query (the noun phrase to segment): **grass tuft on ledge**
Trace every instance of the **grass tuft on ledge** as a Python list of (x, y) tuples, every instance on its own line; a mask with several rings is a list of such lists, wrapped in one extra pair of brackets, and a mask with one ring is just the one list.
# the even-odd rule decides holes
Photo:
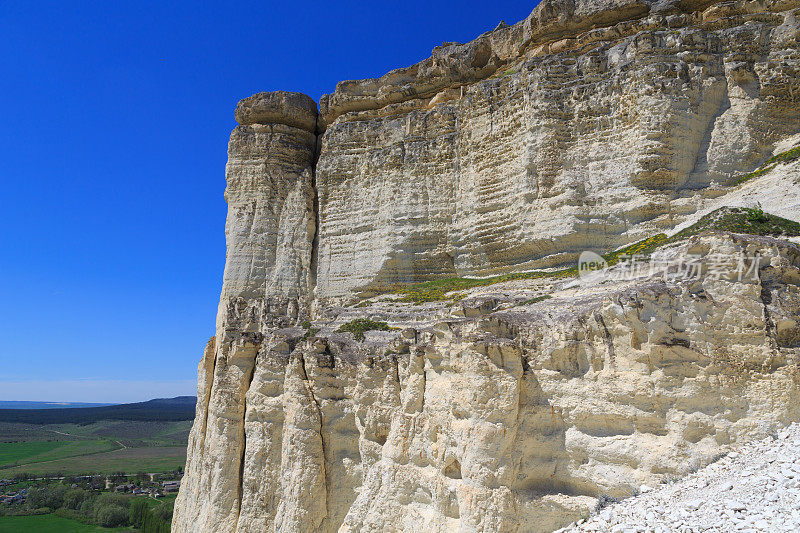
[(753, 208), (720, 208), (704, 216), (696, 223), (682, 230), (669, 239), (669, 242), (676, 242), (706, 231), (726, 231), (737, 233), (765, 236), (783, 237), (800, 236), (800, 223), (774, 215), (766, 213), (758, 206)]
[(359, 318), (350, 321), (342, 325), (337, 331), (340, 332), (348, 332), (353, 334), (356, 341), (363, 341), (365, 337), (365, 332), (374, 330), (381, 331), (390, 331), (391, 329), (386, 322), (374, 321), (369, 319)]
[[(663, 233), (658, 234), (602, 256), (610, 266), (618, 263), (621, 257), (635, 255), (646, 256), (662, 246), (678, 242), (707, 231), (727, 231), (738, 233), (777, 237), (800, 236), (800, 225), (796, 222), (760, 211), (760, 207), (750, 208), (730, 208), (725, 207), (716, 210), (704, 216), (696, 223), (670, 237)], [(429, 302), (460, 298), (452, 298), (448, 293), (510, 281), (548, 278), (554, 280), (576, 276), (578, 271), (576, 267), (552, 271), (537, 271), (508, 274), (478, 279), (458, 277), (447, 278), (414, 284), (395, 292), (401, 295), (399, 301), (418, 304)]]
[(758, 169), (754, 171), (736, 178), (735, 184), (741, 184), (747, 181), (765, 174), (775, 168), (778, 164), (791, 162), (800, 158), (800, 145), (784, 152), (777, 154), (769, 159)]

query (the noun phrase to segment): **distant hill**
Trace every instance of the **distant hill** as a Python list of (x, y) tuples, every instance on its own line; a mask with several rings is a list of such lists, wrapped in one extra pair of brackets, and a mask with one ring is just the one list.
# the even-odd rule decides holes
[(92, 403), (70, 402), (50, 402), (28, 401), (0, 401), (0, 409), (48, 409), (71, 408), (98, 407), (117, 405), (112, 403)]
[(66, 423), (87, 424), (102, 420), (168, 421), (190, 420), (194, 418), (196, 397), (190, 396), (180, 396), (175, 398), (163, 399), (155, 399), (144, 402), (126, 404), (86, 407), (33, 409), (29, 408), (0, 409), (0, 422), (24, 423), (33, 424), (61, 424)]

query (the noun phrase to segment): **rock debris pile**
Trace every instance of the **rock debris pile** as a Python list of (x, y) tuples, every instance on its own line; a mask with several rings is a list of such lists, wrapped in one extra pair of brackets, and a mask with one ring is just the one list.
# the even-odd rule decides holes
[(654, 489), (643, 485), (641, 495), (607, 507), (587, 521), (565, 528), (559, 532), (665, 533), (670, 532), (793, 532), (800, 531), (800, 425), (793, 424), (774, 435), (748, 444), (718, 461), (677, 482), (660, 486)]

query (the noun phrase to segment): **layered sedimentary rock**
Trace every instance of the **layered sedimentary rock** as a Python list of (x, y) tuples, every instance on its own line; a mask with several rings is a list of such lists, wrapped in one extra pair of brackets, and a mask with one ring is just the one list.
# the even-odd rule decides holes
[(326, 125), (316, 176), (320, 194), (320, 240), (317, 297), (327, 301), (347, 301), (355, 294), (369, 295), (411, 282), (448, 275), (480, 275), (570, 262), (585, 248), (611, 249), (675, 225), (736, 176), (754, 169), (771, 151), (775, 141), (800, 131), (800, 59), (796, 2), (742, 2), (710, 3), (580, 2), (543, 2), (526, 21), (490, 32), (468, 44), (446, 43), (428, 60), (377, 79), (343, 82), (321, 102), (321, 125)]
[[(556, 1), (544, 2), (514, 27), (503, 24), (468, 44), (444, 43), (428, 60), (377, 79), (343, 82), (318, 104), (300, 93), (261, 93), (240, 102), (229, 146), (226, 235), (228, 251), (216, 330), (199, 366), (198, 407), (173, 525), (175, 532), (325, 531), (548, 531), (587, 513), (600, 495), (624, 496), (639, 486), (687, 473), (748, 438), (797, 420), (800, 346), (800, 248), (786, 241), (724, 234), (708, 235), (664, 252), (697, 254), (708, 264), (761, 254), (756, 277), (704, 276), (692, 280), (660, 275), (611, 284), (528, 279), (464, 293), (452, 301), (417, 305), (389, 296), (354, 307), (339, 307), (416, 282), (456, 275), (483, 275), (572, 263), (582, 250), (606, 251), (691, 221), (719, 202), (782, 198), (781, 214), (799, 219), (800, 165), (781, 167), (781, 178), (735, 186), (737, 177), (756, 168), (800, 129), (800, 4), (794, 0), (759, 2)], [(367, 317), (388, 322), (395, 330), (367, 333), (365, 342), (337, 330), (348, 320)]]
[[(229, 206), (226, 225), (227, 257), (217, 321), (217, 336), (208, 343), (199, 371), (197, 419), (190, 435), (190, 466), (200, 475), (187, 477), (180, 505), (192, 511), (184, 514), (190, 520), (178, 527), (188, 531), (230, 530), (231, 524), (235, 524), (241, 507), (244, 443), (245, 395), (255, 372), (255, 356), (263, 348), (264, 332), (282, 325), (293, 324), (299, 316), (307, 316), (313, 280), (311, 268), (315, 228), (313, 174), (316, 140), (316, 103), (305, 95), (279, 92), (259, 95), (239, 102), (235, 116), (240, 123), (231, 134), (225, 196)], [(254, 436), (251, 445), (260, 440)]]
[(313, 169), (315, 161), (317, 105), (310, 97), (296, 93), (277, 92), (260, 94), (240, 102), (236, 110), (236, 119), (240, 124), (231, 134), (226, 172), (227, 185), (225, 197), (229, 207), (226, 227), (227, 253), (220, 309), (227, 308), (227, 301), (239, 299), (251, 305), (258, 300), (262, 306), (263, 315), (252, 317), (258, 324), (267, 316), (295, 318), (299, 315), (306, 314), (313, 285), (312, 260), (312, 245), (316, 229), (314, 209)]

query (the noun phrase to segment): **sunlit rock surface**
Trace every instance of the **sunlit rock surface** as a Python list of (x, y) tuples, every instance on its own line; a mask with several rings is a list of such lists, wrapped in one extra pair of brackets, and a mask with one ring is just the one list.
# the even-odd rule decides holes
[[(668, 258), (692, 253), (708, 265), (761, 256), (756, 276), (665, 277), (662, 272), (627, 281), (521, 280), (474, 289), (452, 300), (420, 304), (404, 302), (389, 292), (413, 282), (452, 276), (496, 274), (574, 263), (582, 250), (606, 252), (664, 231), (673, 232), (718, 206), (763, 203), (765, 211), (800, 219), (800, 161), (789, 161), (739, 186), (738, 178), (800, 142), (800, 2), (558, 1), (544, 2), (516, 26), (501, 25), (468, 44), (444, 43), (428, 60), (377, 79), (342, 82), (318, 104), (298, 93), (260, 93), (238, 103), (227, 168), (227, 258), (215, 338), (209, 342), (199, 368), (197, 416), (173, 523), (175, 532), (444, 531), (551, 531), (587, 514), (602, 494), (623, 497), (639, 487), (686, 474), (751, 437), (765, 434), (800, 418), (800, 248), (786, 240), (721, 233), (694, 237), (663, 250)], [(356, 317), (387, 321), (392, 331), (368, 331), (363, 343), (337, 328)], [(360, 297), (383, 295), (356, 306)]]

